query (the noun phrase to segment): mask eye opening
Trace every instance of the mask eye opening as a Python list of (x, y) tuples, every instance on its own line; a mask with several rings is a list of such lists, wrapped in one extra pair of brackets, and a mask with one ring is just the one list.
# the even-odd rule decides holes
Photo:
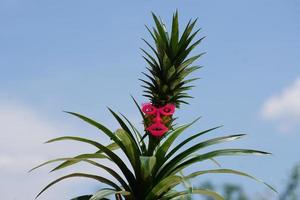
[(172, 104), (168, 104), (163, 107), (161, 108), (160, 109), (161, 114), (168, 116), (174, 114), (175, 110), (175, 106)]
[(148, 104), (144, 104), (142, 108), (142, 110), (145, 114), (150, 115), (155, 114), (157, 110), (154, 106), (149, 103)]

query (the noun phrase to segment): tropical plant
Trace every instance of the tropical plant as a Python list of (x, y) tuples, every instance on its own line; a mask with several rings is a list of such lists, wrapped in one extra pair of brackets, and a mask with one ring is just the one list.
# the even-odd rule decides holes
[[(117, 113), (109, 108), (110, 112), (120, 125), (120, 129), (113, 131), (95, 120), (74, 112), (66, 112), (76, 117), (99, 129), (105, 135), (113, 142), (107, 145), (85, 138), (74, 136), (68, 136), (56, 138), (46, 143), (68, 140), (76, 141), (95, 146), (99, 150), (93, 153), (87, 153), (69, 158), (60, 158), (48, 161), (34, 168), (35, 169), (50, 163), (63, 161), (51, 171), (60, 170), (80, 162), (84, 162), (102, 169), (112, 176), (114, 180), (94, 174), (82, 173), (73, 173), (62, 177), (48, 184), (37, 196), (39, 196), (50, 187), (63, 180), (74, 177), (84, 177), (96, 180), (109, 186), (109, 188), (103, 188), (93, 194), (77, 197), (72, 200), (98, 200), (113, 196), (117, 199), (136, 200), (172, 200), (189, 197), (193, 194), (207, 195), (219, 200), (224, 198), (216, 192), (203, 188), (194, 189), (189, 185), (186, 190), (178, 191), (178, 184), (187, 184), (190, 179), (207, 174), (218, 174), (223, 173), (240, 175), (262, 182), (246, 173), (235, 170), (221, 168), (201, 170), (184, 176), (181, 171), (196, 163), (208, 160), (216, 162), (215, 158), (221, 156), (242, 155), (246, 154), (267, 155), (267, 152), (248, 149), (220, 149), (199, 154), (198, 151), (215, 144), (236, 140), (244, 136), (244, 134), (229, 135), (193, 143), (201, 136), (219, 128), (219, 126), (202, 131), (190, 136), (175, 146), (175, 140), (199, 119), (181, 126), (173, 125), (175, 108), (179, 108), (181, 103), (187, 104), (186, 99), (192, 97), (185, 93), (193, 87), (190, 83), (197, 79), (185, 79), (190, 74), (201, 67), (192, 65), (202, 54), (189, 57), (191, 51), (202, 41), (204, 37), (193, 42), (199, 30), (193, 31), (197, 20), (190, 20), (180, 36), (178, 22), (178, 13), (173, 14), (172, 27), (169, 34), (162, 21), (154, 14), (152, 15), (156, 26), (151, 29), (147, 27), (155, 43), (155, 48), (145, 40), (145, 42), (153, 52), (152, 54), (142, 49), (145, 54), (144, 58), (148, 65), (149, 74), (144, 73), (148, 80), (141, 79), (144, 89), (144, 96), (149, 98), (151, 103), (146, 104), (141, 108), (137, 101), (133, 98), (145, 127), (144, 131), (140, 132), (126, 116)], [(111, 167), (100, 163), (101, 159), (110, 160), (123, 174), (116, 173)], [(121, 150), (125, 155), (130, 166), (126, 165), (125, 158), (120, 155), (117, 149)], [(185, 148), (187, 144), (192, 144), (189, 148)], [(264, 183), (272, 189), (272, 187)]]

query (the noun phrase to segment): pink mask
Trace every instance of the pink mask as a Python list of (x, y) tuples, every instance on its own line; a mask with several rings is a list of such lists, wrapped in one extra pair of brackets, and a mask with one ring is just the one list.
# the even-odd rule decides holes
[(158, 108), (154, 106), (150, 103), (146, 103), (148, 104), (143, 104), (142, 110), (146, 115), (151, 116), (152, 121), (150, 126), (149, 126), (145, 129), (148, 131), (154, 136), (160, 137), (164, 135), (169, 129), (164, 123), (162, 117), (167, 116), (172, 116), (175, 111), (175, 106), (172, 104), (166, 104), (165, 106)]

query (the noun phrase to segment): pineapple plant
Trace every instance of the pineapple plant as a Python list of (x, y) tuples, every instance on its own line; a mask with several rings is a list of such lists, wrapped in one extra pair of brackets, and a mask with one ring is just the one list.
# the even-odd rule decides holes
[[(187, 93), (192, 87), (191, 83), (197, 78), (188, 78), (191, 73), (201, 68), (193, 63), (204, 54), (203, 53), (190, 57), (191, 52), (205, 37), (195, 40), (199, 30), (194, 31), (197, 20), (190, 20), (181, 34), (179, 33), (178, 12), (174, 12), (171, 29), (169, 33), (164, 24), (156, 15), (152, 14), (155, 25), (152, 29), (147, 28), (154, 42), (154, 46), (144, 40), (150, 51), (143, 50), (148, 72), (144, 74), (146, 79), (141, 79), (145, 97), (149, 98), (149, 102), (141, 105), (132, 97), (143, 122), (144, 130), (140, 131), (134, 125), (125, 115), (119, 114), (109, 108), (110, 112), (120, 125), (119, 130), (113, 131), (102, 124), (90, 118), (74, 112), (67, 112), (98, 129), (111, 140), (111, 144), (106, 144), (86, 138), (75, 136), (64, 136), (47, 141), (47, 143), (69, 140), (78, 142), (96, 147), (98, 151), (91, 153), (84, 153), (75, 157), (54, 159), (41, 164), (30, 171), (51, 163), (60, 162), (51, 172), (60, 170), (84, 162), (99, 168), (112, 176), (113, 180), (98, 175), (81, 172), (68, 174), (55, 180), (42, 189), (37, 198), (49, 188), (61, 181), (74, 177), (83, 177), (96, 180), (107, 185), (109, 188), (100, 188), (94, 193), (73, 198), (73, 200), (98, 200), (102, 199), (131, 200), (165, 200), (190, 199), (192, 195), (202, 195), (209, 196), (217, 200), (224, 200), (222, 196), (216, 192), (205, 188), (194, 188), (187, 182), (191, 179), (207, 174), (233, 174), (247, 177), (263, 183), (268, 187), (275, 191), (270, 185), (246, 173), (236, 170), (218, 167), (214, 169), (204, 169), (185, 175), (181, 171), (192, 165), (203, 161), (210, 160), (216, 163), (215, 157), (242, 155), (246, 154), (265, 155), (270, 153), (251, 149), (219, 149), (199, 154), (198, 151), (215, 144), (236, 140), (242, 138), (244, 134), (229, 135), (196, 142), (201, 136), (221, 127), (219, 126), (198, 132), (188, 137), (175, 146), (176, 139), (198, 120), (182, 125), (174, 125), (175, 118), (174, 113), (183, 104), (188, 104), (187, 99), (192, 97)], [(121, 171), (121, 175), (100, 161), (105, 159), (110, 161)], [(131, 166), (127, 166), (123, 159), (116, 150), (121, 150)], [(185, 189), (179, 191), (177, 186), (181, 184), (186, 185)], [(186, 144), (192, 144), (188, 148)]]

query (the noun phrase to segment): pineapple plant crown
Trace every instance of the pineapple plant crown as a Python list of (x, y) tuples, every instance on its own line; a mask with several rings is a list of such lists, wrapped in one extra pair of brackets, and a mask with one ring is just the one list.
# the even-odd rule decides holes
[(191, 52), (205, 37), (203, 37), (195, 41), (194, 39), (200, 29), (193, 31), (197, 20), (190, 20), (186, 26), (181, 36), (179, 32), (178, 15), (177, 11), (173, 16), (171, 32), (168, 33), (164, 24), (153, 12), (152, 15), (156, 26), (151, 29), (146, 26), (155, 43), (155, 47), (145, 40), (144, 41), (152, 51), (152, 54), (143, 49), (144, 55), (143, 57), (149, 66), (147, 68), (149, 74), (143, 73), (147, 78), (147, 80), (140, 79), (144, 84), (141, 86), (145, 88), (144, 92), (144, 96), (149, 98), (153, 105), (162, 106), (168, 103), (175, 104), (178, 108), (181, 103), (188, 104), (185, 98), (193, 98), (186, 92), (194, 86), (189, 84), (198, 78), (194, 78), (186, 79), (187, 76), (201, 67), (193, 64), (196, 60), (204, 54), (203, 53), (190, 57), (189, 56)]
[[(133, 98), (135, 104), (145, 125), (145, 130), (141, 133), (125, 115), (119, 114), (108, 108), (112, 115), (120, 125), (120, 129), (113, 131), (101, 123), (75, 112), (66, 112), (95, 127), (103, 134), (111, 139), (111, 143), (105, 144), (101, 141), (92, 140), (84, 137), (72, 136), (65, 136), (52, 139), (46, 143), (62, 141), (74, 141), (84, 144), (94, 146), (97, 150), (93, 152), (85, 152), (76, 156), (53, 159), (43, 163), (32, 169), (31, 171), (48, 164), (60, 162), (51, 172), (61, 170), (80, 163), (84, 163), (102, 170), (112, 177), (112, 180), (102, 175), (80, 172), (75, 172), (61, 177), (51, 182), (43, 188), (36, 198), (57, 183), (69, 178), (80, 177), (92, 179), (101, 183), (98, 191), (73, 198), (72, 200), (101, 200), (109, 198), (119, 200), (166, 200), (191, 199), (191, 195), (205, 195), (217, 200), (225, 200), (222, 196), (215, 191), (205, 188), (193, 187), (189, 181), (194, 178), (207, 174), (232, 174), (246, 177), (261, 182), (271, 189), (277, 191), (266, 183), (244, 172), (220, 167), (215, 158), (222, 156), (232, 156), (253, 154), (258, 155), (268, 155), (268, 152), (250, 149), (230, 148), (211, 150), (207, 152), (199, 151), (216, 144), (241, 139), (245, 134), (234, 134), (198, 141), (200, 137), (222, 127), (218, 126), (191, 134), (176, 145), (175, 140), (198, 120), (173, 128), (171, 124), (173, 120), (172, 116), (175, 111), (175, 105), (178, 109), (181, 103), (187, 103), (185, 99), (190, 97), (186, 92), (192, 87), (189, 83), (196, 79), (186, 79), (187, 75), (200, 68), (191, 64), (203, 54), (188, 57), (190, 53), (204, 38), (192, 42), (199, 30), (193, 32), (196, 20), (189, 22), (179, 38), (178, 13), (173, 14), (172, 29), (170, 35), (166, 30), (164, 25), (153, 13), (153, 17), (156, 27), (149, 31), (155, 42), (155, 48), (145, 41), (155, 55), (155, 58), (144, 50), (144, 58), (149, 65), (148, 70), (150, 74), (144, 74), (150, 80), (143, 80), (145, 91), (144, 95), (150, 99), (151, 103), (146, 105), (141, 108), (138, 102)], [(194, 164), (207, 160), (217, 164), (217, 168), (209, 169), (199, 169), (198, 164), (195, 172), (184, 175), (183, 170)], [(147, 126), (151, 125), (149, 131), (156, 133), (151, 124), (153, 121), (159, 125), (154, 125), (154, 129), (164, 126), (164, 131), (168, 131), (165, 137), (156, 137), (156, 135), (148, 134)], [(100, 160), (109, 160), (110, 164), (103, 164)], [(184, 185), (184, 189), (178, 191), (178, 185)], [(108, 186), (103, 189), (102, 184)], [(118, 174), (114, 168), (119, 169)], [(123, 154), (119, 155), (121, 150)]]

